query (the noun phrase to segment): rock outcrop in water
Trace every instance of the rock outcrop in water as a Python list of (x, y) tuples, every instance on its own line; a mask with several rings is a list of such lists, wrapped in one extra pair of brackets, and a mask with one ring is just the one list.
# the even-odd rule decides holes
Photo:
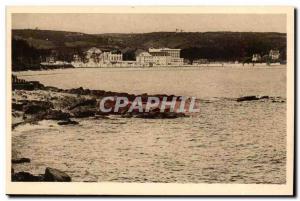
[(237, 102), (247, 101), (258, 100), (259, 100), (259, 98), (255, 96), (242, 96), (244, 97), (237, 98)]
[(71, 181), (71, 177), (64, 172), (61, 171), (57, 169), (47, 167), (45, 171), (44, 177), (44, 181), (59, 182), (69, 182)]
[(286, 101), (280, 97), (276, 97), (262, 96), (242, 96), (244, 97), (240, 97), (236, 99), (237, 102), (250, 101), (265, 100), (269, 100), (273, 102), (278, 102), (282, 103)]
[(16, 182), (40, 182), (44, 181), (44, 179), (43, 175), (34, 175), (28, 172), (27, 172), (21, 171), (23, 172), (12, 173), (11, 180), (11, 181)]
[[(12, 104), (13, 128), (24, 123), (34, 123), (41, 120), (57, 120), (59, 125), (74, 125), (79, 124), (71, 118), (85, 118), (89, 117), (100, 118), (107, 118), (107, 115), (119, 115), (124, 118), (166, 119), (165, 118), (171, 119), (183, 117), (187, 116), (183, 113), (178, 113), (165, 110), (165, 112), (160, 112), (155, 109), (149, 112), (129, 111), (129, 107), (122, 108), (116, 112), (112, 111), (108, 113), (103, 113), (99, 111), (99, 102), (102, 98), (109, 97), (126, 97), (129, 101), (133, 101), (136, 97), (140, 97), (144, 103), (150, 97), (156, 97), (161, 100), (166, 96), (168, 101), (175, 99), (179, 100), (182, 97), (173, 95), (159, 94), (152, 95), (144, 94), (137, 95), (125, 93), (100, 90), (95, 90), (85, 89), (81, 87), (72, 89), (60, 89), (55, 87), (45, 86), (37, 82), (26, 81), (18, 79), (16, 76), (13, 76), (13, 95)], [(258, 96), (244, 96), (233, 100), (238, 102), (253, 101), (260, 101), (285, 102), (285, 100), (280, 97)], [(109, 107), (114, 108), (115, 106), (115, 102), (111, 101)]]
[[(15, 76), (13, 76), (12, 88), (13, 90), (12, 109), (13, 123), (12, 127), (14, 128), (19, 125), (26, 123), (33, 123), (42, 120), (57, 120), (59, 125), (74, 125), (79, 123), (71, 119), (74, 118), (79, 118), (94, 117), (99, 118), (100, 115), (104, 118), (108, 115), (121, 115), (121, 117), (128, 118), (134, 117), (135, 118), (159, 119), (184, 117), (186, 114), (167, 111), (163, 112), (152, 111), (147, 113), (145, 112), (139, 112), (135, 111), (129, 112), (127, 107), (122, 108), (116, 112), (103, 113), (99, 111), (99, 106), (98, 104), (101, 99), (105, 97), (126, 97), (129, 101), (133, 101), (137, 97), (141, 97), (141, 100), (145, 102), (149, 96), (153, 96), (157, 97), (161, 100), (166, 96), (168, 101), (171, 101), (174, 97), (179, 99), (180, 96), (160, 94), (152, 95), (144, 94), (138, 95), (100, 90), (83, 89), (82, 87), (71, 89), (61, 89), (54, 87), (45, 86), (37, 82), (26, 81), (19, 79)], [(110, 103), (112, 108), (115, 107), (114, 103)]]
[(69, 119), (65, 121), (60, 121), (59, 120), (58, 125), (75, 125), (80, 124), (76, 121), (74, 121)]
[(28, 172), (25, 172), (23, 171), (15, 173), (13, 169), (12, 168), (11, 176), (11, 180), (14, 182), (71, 182), (71, 177), (67, 174), (64, 172), (57, 169), (47, 167), (44, 174), (38, 175), (34, 175)]
[(16, 159), (12, 159), (12, 161), (10, 161), (14, 164), (23, 163), (30, 163), (31, 160), (28, 158), (18, 158)]

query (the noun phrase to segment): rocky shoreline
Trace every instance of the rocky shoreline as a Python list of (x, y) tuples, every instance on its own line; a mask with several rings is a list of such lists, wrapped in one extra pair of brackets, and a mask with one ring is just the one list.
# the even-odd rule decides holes
[[(17, 126), (26, 123), (35, 123), (42, 120), (57, 120), (59, 125), (64, 125), (71, 124), (75, 125), (79, 123), (71, 119), (76, 118), (84, 118), (89, 117), (100, 118), (104, 118), (110, 115), (119, 115), (125, 118), (156, 118), (160, 119), (167, 118), (172, 118), (185, 117), (185, 113), (178, 113), (166, 111), (162, 113), (156, 110), (152, 110), (146, 113), (137, 112), (137, 111), (128, 112), (128, 108), (124, 108), (116, 112), (103, 113), (99, 111), (99, 100), (105, 97), (127, 97), (129, 101), (133, 101), (137, 97), (141, 97), (142, 101), (146, 101), (150, 95), (146, 94), (134, 95), (135, 94), (122, 93), (100, 90), (83, 89), (82, 87), (73, 89), (61, 89), (54, 87), (44, 85), (36, 81), (27, 81), (19, 79), (13, 76), (12, 93), (12, 112), (13, 122), (12, 126), (13, 130)], [(164, 97), (171, 101), (174, 97), (179, 100), (180, 96), (161, 94), (151, 95), (157, 97), (161, 100)]]
[[(61, 89), (54, 87), (44, 85), (36, 81), (27, 81), (20, 79), (13, 75), (12, 80), (12, 129), (14, 129), (18, 126), (27, 123), (34, 124), (42, 120), (56, 120), (58, 125), (75, 125), (79, 124), (75, 119), (82, 118), (89, 118), (91, 117), (96, 119), (103, 118), (108, 118), (109, 115), (119, 115), (124, 118), (146, 118), (157, 119), (172, 118), (185, 117), (185, 114), (166, 111), (162, 113), (156, 110), (145, 113), (135, 111), (131, 112), (128, 112), (128, 108), (124, 108), (118, 112), (102, 113), (99, 111), (98, 104), (101, 99), (105, 97), (127, 97), (129, 101), (133, 101), (138, 95), (142, 100), (146, 100), (150, 95), (146, 94), (137, 95), (125, 93), (121, 93), (101, 90), (95, 90), (83, 89), (82, 87), (73, 89)], [(71, 181), (71, 177), (59, 170), (47, 167), (44, 174), (38, 175), (34, 175), (29, 172), (14, 172), (13, 167), (11, 174), (12, 181), (29, 181), (33, 182), (50, 181), (56, 181), (60, 182), (65, 181)], [(32, 159), (26, 158), (12, 158), (12, 168), (15, 164), (26, 163), (30, 163)], [(171, 101), (174, 97), (179, 98), (178, 96), (162, 94), (158, 94), (156, 95), (151, 95), (161, 99), (164, 97)]]
[[(27, 81), (19, 79), (15, 76), (13, 76), (12, 89), (12, 129), (14, 129), (18, 126), (27, 123), (34, 124), (42, 120), (55, 120), (59, 126), (80, 124), (76, 121), (80, 118), (89, 118), (102, 119), (109, 118), (109, 115), (118, 115), (123, 118), (165, 119), (179, 118), (188, 116), (186, 114), (167, 111), (163, 112), (152, 110), (149, 112), (137, 112), (139, 111), (128, 112), (128, 108), (124, 108), (116, 112), (103, 113), (99, 111), (99, 100), (105, 97), (127, 97), (129, 101), (133, 101), (137, 97), (141, 97), (142, 101), (146, 101), (148, 97), (157, 97), (161, 100), (165, 97), (170, 101), (175, 98), (179, 100), (181, 96), (161, 94), (152, 95), (144, 94), (137, 95), (125, 93), (121, 93), (101, 90), (93, 90), (80, 88), (68, 89), (61, 89), (54, 87), (44, 85), (36, 81)], [(34, 175), (29, 172), (16, 172), (12, 169), (11, 175), (12, 181), (34, 181), (38, 182), (47, 181), (53, 181), (64, 182), (71, 181), (71, 177), (64, 172), (59, 170), (47, 167), (44, 174), (38, 175)], [(267, 101), (283, 103), (286, 100), (279, 97), (259, 96), (245, 96), (229, 100), (238, 102), (259, 101)], [(12, 168), (15, 164), (26, 163), (30, 163), (32, 159), (26, 158), (12, 158)]]
[[(100, 90), (95, 90), (85, 89), (81, 87), (70, 89), (61, 89), (50, 86), (46, 86), (36, 81), (27, 81), (20, 79), (13, 75), (12, 90), (12, 130), (19, 125), (27, 123), (35, 123), (42, 120), (56, 120), (59, 125), (75, 125), (79, 123), (73, 119), (90, 117), (97, 118), (106, 118), (110, 115), (119, 115), (124, 118), (133, 118), (158, 119), (186, 117), (188, 115), (184, 113), (171, 112), (168, 110), (161, 112), (155, 108), (149, 111), (151, 112), (128, 111), (128, 107), (122, 108), (116, 112), (102, 113), (99, 109), (99, 103), (102, 98), (109, 97), (126, 97), (129, 101), (133, 101), (136, 97), (140, 97), (142, 101), (147, 101), (148, 97), (156, 97), (162, 100), (165, 96), (169, 102), (173, 99), (180, 100), (182, 96), (159, 94), (149, 95), (146, 93), (138, 95)], [(279, 97), (259, 96), (243, 96), (232, 100), (239, 102), (250, 101), (261, 101), (284, 102), (286, 101)], [(113, 101), (109, 107), (115, 107)]]
[(20, 181), (25, 182), (71, 182), (71, 180), (72, 180), (70, 176), (64, 172), (57, 169), (47, 167), (44, 174), (36, 175), (34, 175), (28, 172), (19, 172), (15, 173), (13, 168), (11, 171), (11, 181), (16, 182)]

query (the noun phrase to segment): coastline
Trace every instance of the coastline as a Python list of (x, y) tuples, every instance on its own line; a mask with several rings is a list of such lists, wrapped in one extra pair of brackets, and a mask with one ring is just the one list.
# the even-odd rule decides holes
[(60, 69), (111, 69), (115, 69), (144, 70), (160, 70), (169, 69), (167, 70), (176, 69), (189, 69), (210, 68), (246, 68), (244, 69), (253, 68), (280, 68), (286, 66), (286, 64), (274, 63), (270, 63), (272, 64), (268, 65), (265, 63), (254, 63), (254, 65), (251, 63), (245, 63), (244, 65), (240, 63), (237, 64), (233, 63), (211, 63), (209, 64), (185, 65), (170, 65), (150, 66), (152, 67), (146, 66), (100, 66), (91, 66), (79, 67), (69, 66), (65, 67), (63, 66), (45, 67), (37, 69), (28, 69), (20, 71), (13, 71), (15, 72), (38, 71), (48, 71)]
[[(131, 100), (132, 100), (139, 96), (145, 99), (150, 96), (162, 97), (167, 96), (170, 100), (174, 97), (178, 98), (181, 96), (162, 94), (158, 94), (150, 95), (145, 93), (143, 94), (131, 94), (124, 92), (116, 92), (101, 90), (85, 89), (81, 87), (77, 88), (65, 89), (49, 86), (45, 86), (37, 81), (26, 81), (13, 76), (13, 81), (12, 85), (13, 89), (12, 94), (12, 128), (13, 132), (16, 127), (26, 124), (32, 125), (39, 124), (38, 122), (44, 120), (51, 120), (52, 122), (60, 127), (73, 128), (71, 127), (81, 126), (81, 119), (84, 120), (108, 121), (115, 116), (123, 118), (133, 118), (150, 119), (169, 119), (173, 121), (172, 119), (189, 117), (189, 114), (181, 114), (168, 112), (162, 113), (158, 113), (154, 111), (149, 113), (141, 113), (137, 112), (133, 113), (128, 113), (126, 109), (116, 113), (103, 114), (98, 112), (98, 102), (103, 98), (109, 96), (124, 96)], [(250, 95), (252, 96), (244, 96), (233, 98), (227, 98), (222, 100), (229, 101), (233, 104), (249, 104), (248, 101), (278, 103), (283, 103), (287, 100), (281, 97)], [(41, 175), (33, 175), (29, 169), (28, 172), (16, 172), (12, 168), (12, 181), (47, 181), (45, 178), (46, 172)], [(13, 154), (12, 162), (12, 166), (14, 169), (14, 164), (25, 163), (30, 163), (31, 159), (21, 153), (22, 154)], [(207, 100), (201, 99), (201, 104), (210, 104), (214, 102), (214, 100)], [(56, 169), (54, 173), (60, 172), (63, 176), (66, 173)], [(49, 163), (50, 167), (44, 166), (44, 168), (53, 169)], [(61, 177), (58, 177), (57, 181), (61, 181)], [(65, 181), (71, 181), (71, 178)], [(65, 179), (70, 177), (64, 176)], [(23, 170), (19, 168), (18, 171)]]
[[(40, 121), (45, 120), (51, 120), (56, 121), (59, 126), (72, 125), (76, 125), (80, 124), (75, 119), (85, 118), (104, 119), (108, 119), (110, 115), (117, 115), (123, 118), (166, 119), (171, 119), (185, 117), (185, 114), (166, 111), (162, 113), (154, 110), (147, 113), (142, 113), (135, 111), (129, 113), (127, 107), (117, 112), (103, 113), (99, 112), (98, 103), (102, 98), (109, 96), (120, 96), (127, 97), (130, 101), (139, 96), (144, 100), (148, 98), (151, 95), (145, 94), (137, 95), (100, 90), (95, 90), (83, 89), (82, 87), (74, 89), (61, 89), (49, 86), (45, 86), (36, 81), (26, 81), (13, 76), (12, 90), (12, 131), (18, 126), (25, 124), (36, 124)], [(71, 177), (60, 170), (49, 167), (46, 167), (45, 174), (33, 175), (32, 173), (23, 171), (19, 172), (14, 172), (14, 164), (26, 163), (30, 163), (30, 158), (18, 158), (17, 150), (13, 150), (12, 159), (11, 181), (25, 181), (38, 182), (42, 181), (71, 182)], [(170, 101), (173, 97), (180, 98), (174, 95), (158, 94), (153, 96), (161, 98), (166, 96)]]

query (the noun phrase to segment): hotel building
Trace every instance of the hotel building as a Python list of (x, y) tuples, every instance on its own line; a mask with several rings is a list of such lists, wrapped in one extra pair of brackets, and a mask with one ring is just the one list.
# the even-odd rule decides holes
[(136, 58), (136, 61), (142, 66), (178, 66), (183, 65), (183, 58), (180, 58), (180, 49), (162, 48), (149, 48), (148, 52), (143, 52), (139, 54)]

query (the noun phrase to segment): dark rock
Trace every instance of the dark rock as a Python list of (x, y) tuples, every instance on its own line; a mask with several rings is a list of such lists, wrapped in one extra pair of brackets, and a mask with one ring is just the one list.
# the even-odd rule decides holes
[(237, 97), (237, 102), (247, 101), (258, 100), (259, 100), (259, 98), (255, 96), (246, 96), (238, 98)]
[(40, 89), (44, 89), (44, 85), (37, 81), (30, 81), (29, 83), (34, 86), (34, 88), (35, 90)]
[(91, 90), (91, 93), (90, 91), (91, 95), (100, 97), (101, 95), (102, 97), (105, 93), (105, 91), (103, 90)]
[(109, 96), (115, 96), (117, 94), (115, 92), (107, 91), (104, 93), (104, 96), (108, 97)]
[(144, 93), (138, 96), (139, 98), (140, 96), (143, 103), (147, 102), (148, 98), (148, 94), (146, 93)]
[(22, 103), (12, 103), (12, 108), (13, 110), (22, 111), (23, 109), (24, 104)]
[(269, 99), (271, 97), (267, 96), (262, 96), (258, 99)]
[(172, 101), (173, 99), (178, 100), (178, 97), (174, 95), (170, 95), (167, 97), (167, 101)]
[(86, 100), (86, 99), (80, 96), (77, 97), (73, 96), (67, 96), (69, 95), (60, 97), (59, 98), (56, 102), (58, 107), (60, 108), (64, 108), (69, 110), (70, 107), (74, 106), (79, 103), (85, 100)]
[(48, 86), (46, 86), (45, 85), (44, 90), (56, 92), (62, 92), (63, 90), (56, 87)]
[(21, 112), (12, 111), (12, 116), (15, 117), (22, 117), (23, 116)]
[(88, 100), (83, 100), (80, 102), (74, 105), (69, 108), (71, 110), (77, 107), (82, 106), (91, 106), (95, 107), (97, 103), (96, 99), (86, 99)]
[(92, 92), (88, 89), (85, 89), (83, 93), (83, 95), (90, 95), (91, 93)]
[(49, 120), (68, 120), (70, 116), (70, 114), (68, 113), (63, 112), (60, 110), (50, 110), (46, 112), (48, 113), (44, 116), (44, 119)]
[(56, 124), (61, 125), (75, 125), (80, 124), (76, 121), (74, 121), (69, 119), (64, 121), (60, 121)]
[(159, 116), (154, 113), (149, 113), (151, 112), (147, 113), (135, 113), (134, 116), (136, 118), (141, 118), (150, 119), (154, 119), (158, 117)]
[(76, 109), (71, 110), (72, 116), (76, 118), (81, 118), (94, 116), (96, 112), (96, 108), (92, 108), (87, 106), (82, 106), (78, 107), (74, 108)]
[(186, 115), (182, 113), (168, 112), (162, 112), (164, 113), (156, 112), (149, 112), (147, 113), (143, 113), (137, 114), (133, 117), (139, 118), (152, 119), (172, 119), (181, 117), (185, 117)]
[(12, 159), (12, 163), (16, 164), (17, 163), (30, 163), (30, 159), (28, 158), (21, 158), (17, 159)]
[(45, 171), (44, 180), (44, 181), (55, 182), (69, 182), (71, 181), (71, 177), (64, 172), (61, 171), (57, 169), (47, 167)]
[(105, 114), (97, 112), (96, 113), (94, 117), (96, 119), (109, 119), (108, 114), (104, 113)]
[(128, 100), (132, 102), (132, 100), (133, 102), (136, 97), (134, 94), (128, 94), (127, 99), (128, 97)]
[(51, 108), (53, 108), (53, 104), (49, 102), (43, 101), (23, 101), (24, 107), (23, 105), (23, 110), (25, 113), (26, 114), (36, 114), (34, 113), (44, 112), (50, 109)]
[(16, 127), (20, 125), (25, 124), (25, 122), (20, 122), (12, 124), (12, 130), (16, 128)]
[(34, 85), (33, 85), (29, 83), (15, 83), (17, 84), (12, 84), (12, 90), (34, 90)]
[[(152, 108), (151, 107), (150, 112), (156, 113), (160, 113), (160, 107), (154, 107), (156, 108)], [(169, 112), (170, 109), (169, 108), (165, 108), (164, 112)]]
[(174, 118), (185, 117), (187, 116), (183, 113), (168, 112), (166, 113), (161, 113), (163, 114), (163, 118)]
[(42, 176), (38, 176), (32, 175), (32, 174), (28, 172), (25, 172), (21, 171), (23, 172), (13, 173), (12, 171), (12, 175), (11, 179), (14, 183), (15, 181), (28, 182), (39, 182), (44, 180), (44, 177)]
[(74, 94), (83, 95), (89, 95), (90, 94), (90, 90), (88, 89), (86, 90), (81, 87), (77, 88), (76, 88), (64, 90), (65, 92)]
[(24, 110), (25, 114), (33, 114), (38, 113), (42, 111), (46, 111), (48, 109), (46, 108), (45, 108), (39, 105), (29, 105), (25, 106)]

